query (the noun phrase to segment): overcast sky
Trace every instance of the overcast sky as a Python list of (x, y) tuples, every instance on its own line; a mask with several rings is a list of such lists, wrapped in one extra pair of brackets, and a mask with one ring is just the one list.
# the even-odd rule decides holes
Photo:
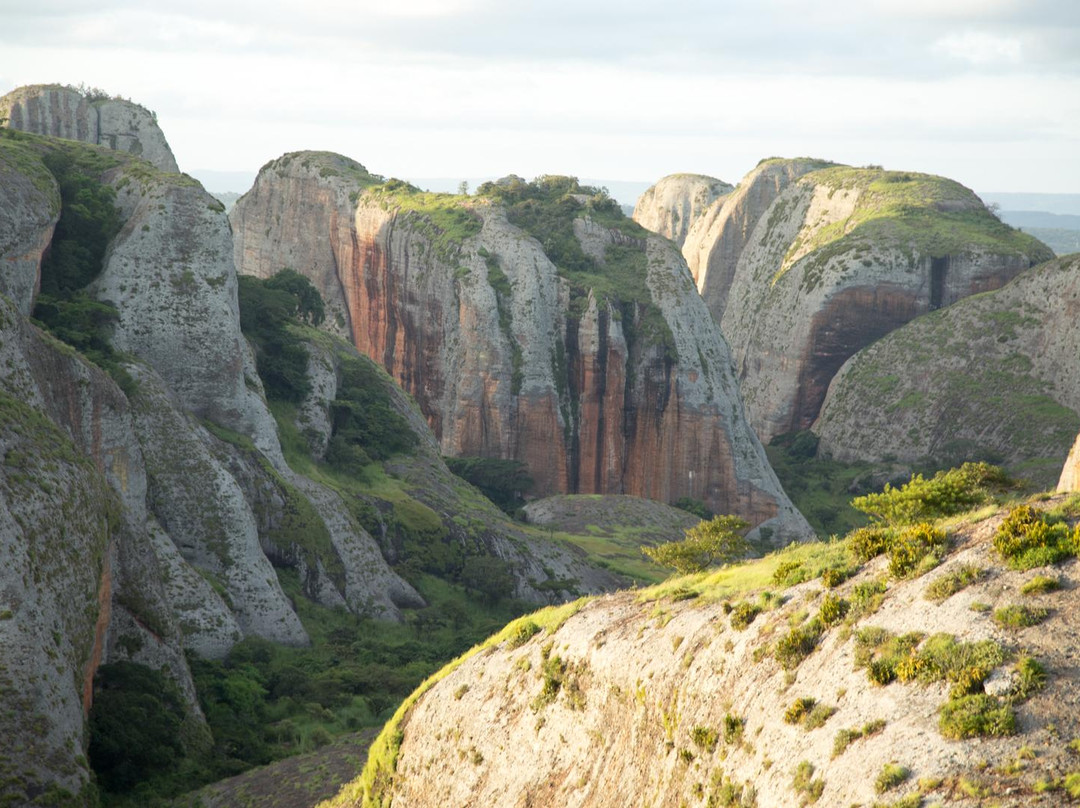
[(252, 171), (287, 150), (328, 149), (353, 157), (378, 174), (406, 177), (464, 177), (560, 173), (597, 178), (650, 181), (676, 171), (701, 172), (735, 182), (765, 156), (804, 156), (944, 174), (982, 191), (1080, 192), (1080, 0), (670, 0), (666, 3), (631, 0), (310, 0), (304, 3), (263, 0), (0, 0), (0, 93), (27, 83), (84, 83), (130, 98), (156, 111), (182, 170)]

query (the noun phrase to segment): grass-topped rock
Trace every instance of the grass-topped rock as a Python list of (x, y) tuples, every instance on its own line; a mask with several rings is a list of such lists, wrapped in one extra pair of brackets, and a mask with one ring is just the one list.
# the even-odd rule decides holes
[(943, 177), (871, 167), (826, 166), (806, 173), (783, 189), (760, 218), (739, 256), (722, 310), (713, 310), (731, 344), (752, 425), (764, 441), (783, 433), (810, 428), (817, 417), (832, 377), (849, 357), (920, 314), (942, 308), (972, 294), (999, 287), (1028, 267), (1053, 257), (1049, 249), (1035, 239), (1000, 222), (969, 189)]
[(728, 347), (700, 298), (677, 248), (628, 219), (608, 193), (565, 176), (543, 176), (531, 181), (512, 176), (480, 186), (473, 195), (429, 193), (400, 180), (384, 180), (355, 165), (350, 170), (317, 153), (297, 153), (265, 165), (252, 191), (239, 200), (230, 215), (237, 241), (234, 256), (241, 273), (267, 278), (286, 267), (306, 275), (327, 302), (323, 328), (345, 336), (414, 396), (447, 457), (484, 458), (524, 464), (519, 471), (533, 481), (530, 496), (556, 494), (628, 494), (660, 501), (695, 500), (714, 513), (730, 513), (746, 520), (772, 545), (809, 535), (809, 528), (783, 493), (739, 407)]

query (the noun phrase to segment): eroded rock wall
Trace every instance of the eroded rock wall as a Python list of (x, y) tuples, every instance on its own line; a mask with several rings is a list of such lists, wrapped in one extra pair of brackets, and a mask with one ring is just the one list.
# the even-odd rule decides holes
[(1080, 351), (1080, 336), (1074, 326), (1080, 313), (1080, 260), (1064, 256), (1025, 271), (999, 290), (968, 298), (916, 319), (853, 356), (834, 377), (813, 429), (821, 438), (820, 449), (839, 459), (877, 461), (889, 456), (908, 463), (928, 459), (945, 464), (979, 457), (1006, 464), (1042, 485), (1053, 486), (1080, 424), (1080, 382), (1071, 370)]
[(7, 127), (27, 132), (99, 145), (144, 159), (163, 172), (178, 172), (177, 163), (154, 114), (142, 106), (123, 99), (90, 96), (75, 88), (61, 85), (30, 85), (15, 89), (0, 99), (0, 118), (7, 117)]
[[(758, 442), (745, 425), (727, 346), (695, 291), (679, 251), (659, 236), (636, 239), (583, 218), (575, 221), (575, 235), (586, 253), (602, 256), (611, 244), (643, 253), (652, 312), (640, 304), (616, 304), (595, 294), (576, 302), (571, 315), (571, 289), (536, 240), (509, 223), (502, 208), (482, 200), (459, 204), (480, 222), (479, 231), (460, 242), (447, 242), (443, 229), (423, 211), (358, 188), (353, 229), (343, 234), (339, 206), (350, 194), (336, 190), (335, 204), (320, 204), (302, 229), (331, 239), (330, 250), (315, 241), (305, 255), (295, 254), (296, 268), (315, 267), (311, 277), (329, 292), (340, 288), (357, 348), (378, 362), (417, 400), (445, 454), (492, 456), (523, 460), (536, 482), (534, 492), (626, 493), (669, 501), (686, 495), (706, 501), (715, 512), (737, 512), (756, 524), (767, 522), (777, 541), (810, 532), (782, 492)], [(252, 194), (239, 201), (233, 213), (239, 271), (265, 275), (269, 248), (257, 246), (275, 210), (288, 215), (286, 198), (318, 198), (315, 190), (302, 190), (303, 183), (335, 186), (338, 177), (323, 177), (314, 160), (302, 182), (292, 167), (304, 161), (293, 156), (286, 171), (270, 163)], [(337, 282), (320, 271), (333, 254)], [(282, 174), (280, 198), (274, 177)]]
[(644, 192), (638, 200), (632, 218), (644, 228), (670, 239), (682, 247), (691, 228), (707, 210), (722, 203), (723, 199), (735, 189), (730, 184), (712, 177), (694, 174), (674, 174), (663, 178)]
[(818, 415), (830, 381), (848, 357), (919, 314), (950, 305), (964, 297), (997, 288), (1050, 254), (1043, 244), (998, 222), (969, 190), (942, 178), (838, 167), (807, 174), (779, 194), (758, 221), (739, 258), (730, 286), (721, 326), (730, 343), (751, 424), (765, 443), (778, 434), (809, 428)]

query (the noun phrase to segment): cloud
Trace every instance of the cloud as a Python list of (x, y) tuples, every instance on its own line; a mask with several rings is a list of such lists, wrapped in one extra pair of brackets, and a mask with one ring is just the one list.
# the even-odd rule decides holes
[(934, 43), (933, 49), (953, 58), (974, 65), (1009, 64), (1015, 65), (1022, 62), (1022, 44), (1017, 38), (998, 36), (991, 34), (967, 31), (961, 34), (954, 34), (943, 38)]

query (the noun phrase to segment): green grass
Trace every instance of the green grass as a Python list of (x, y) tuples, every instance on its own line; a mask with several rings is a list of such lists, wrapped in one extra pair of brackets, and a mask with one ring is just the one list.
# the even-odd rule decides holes
[(365, 191), (365, 198), (386, 210), (396, 210), (401, 215), (414, 215), (414, 227), (430, 239), (436, 254), (442, 261), (450, 261), (459, 253), (464, 241), (478, 234), (483, 224), (479, 217), (471, 208), (474, 201), (468, 196), (426, 192), (399, 180), (392, 179), (381, 185), (370, 187)]
[(805, 264), (807, 277), (803, 282), (813, 285), (827, 260), (834, 255), (855, 250), (862, 245), (895, 245), (914, 257), (943, 256), (979, 249), (1006, 255), (1026, 255), (1036, 262), (1053, 258), (1051, 251), (1034, 238), (1004, 224), (989, 212), (972, 192), (958, 183), (941, 177), (911, 172), (894, 172), (878, 169), (837, 166), (807, 174), (801, 182), (838, 190), (859, 190), (859, 197), (850, 216), (819, 229), (805, 241), (800, 237), (790, 248), (773, 280), (774, 285), (793, 266), (795, 254), (809, 252), (813, 254)]
[(968, 586), (981, 580), (987, 576), (987, 570), (970, 564), (961, 564), (931, 581), (924, 592), (924, 598), (940, 603)]

